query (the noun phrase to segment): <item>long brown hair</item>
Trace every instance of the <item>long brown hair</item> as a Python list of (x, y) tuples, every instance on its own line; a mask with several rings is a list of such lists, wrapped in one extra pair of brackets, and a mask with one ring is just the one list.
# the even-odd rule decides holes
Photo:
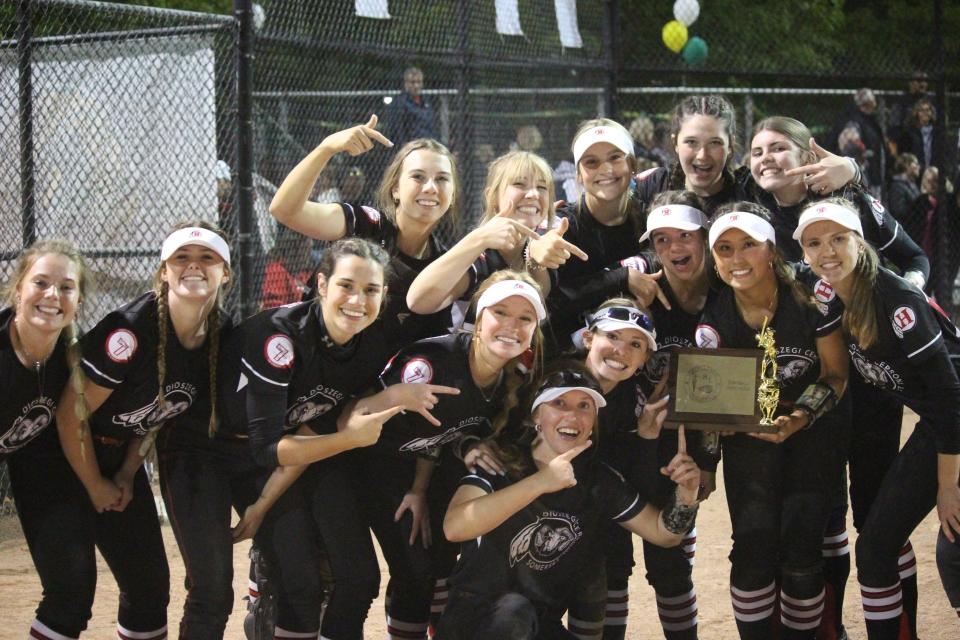
[[(495, 436), (506, 427), (510, 412), (519, 404), (518, 392), (522, 385), (530, 379), (535, 379), (543, 367), (543, 352), (544, 338), (538, 322), (533, 334), (530, 347), (534, 355), (533, 364), (527, 372), (522, 369), (523, 353), (504, 365), (506, 393), (501, 411), (491, 422)], [(532, 286), (538, 293), (543, 303), (543, 295), (537, 282), (525, 272), (506, 269), (497, 271), (486, 279), (472, 296), (471, 306), (475, 309), (480, 298), (487, 289), (494, 284), (506, 280), (519, 280)], [(470, 350), (478, 349), (479, 345), (478, 339), (481, 323), (481, 312), (477, 311)]]
[[(768, 241), (767, 245), (772, 255), (771, 263), (775, 276), (779, 282), (786, 284), (797, 303), (803, 306), (816, 308), (816, 302), (811, 291), (802, 283), (796, 279), (795, 269), (787, 261), (782, 252), (775, 244)], [(743, 201), (724, 204), (716, 210), (710, 221), (711, 226), (719, 218), (724, 215), (736, 211), (750, 213), (770, 222), (771, 216), (766, 208), (756, 203)]]
[[(217, 429), (218, 422), (217, 407), (217, 368), (219, 349), (219, 342), (223, 310), (220, 305), (229, 281), (218, 289), (213, 305), (206, 320), (208, 336), (205, 346), (208, 357), (208, 374), (211, 398), (211, 412), (208, 425), (208, 436), (213, 437)], [(157, 405), (162, 410), (166, 407), (165, 394), (167, 327), (169, 315), (168, 299), (169, 285), (162, 277), (166, 266), (162, 262), (155, 274), (153, 288), (156, 295), (158, 326), (157, 355), (158, 388)], [(178, 223), (171, 229), (170, 233), (189, 227), (199, 227), (218, 234), (229, 244), (229, 239), (225, 232), (215, 225), (203, 220), (191, 220)], [(229, 266), (224, 264), (225, 274), (231, 273)]]
[(393, 191), (399, 183), (404, 162), (409, 155), (420, 150), (428, 150), (443, 156), (449, 160), (451, 167), (451, 179), (453, 187), (450, 205), (444, 216), (455, 226), (459, 218), (459, 204), (460, 184), (455, 157), (445, 145), (433, 139), (419, 138), (409, 142), (399, 149), (385, 170), (377, 192), (377, 200), (379, 208), (392, 221), (396, 224), (396, 210), (398, 203), (393, 195)]

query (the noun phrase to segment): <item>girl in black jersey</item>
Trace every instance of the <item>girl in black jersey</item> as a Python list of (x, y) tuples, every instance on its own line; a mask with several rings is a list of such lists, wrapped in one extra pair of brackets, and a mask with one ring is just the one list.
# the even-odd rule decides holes
[(812, 297), (795, 281), (794, 273), (776, 249), (774, 231), (763, 208), (745, 202), (720, 209), (710, 227), (709, 240), (719, 276), (727, 284), (705, 308), (696, 336), (699, 348), (756, 348), (756, 332), (767, 322), (776, 340), (780, 405), (774, 422), (777, 432), (722, 437), (725, 485), (733, 532), (731, 591), (735, 616), (741, 639), (764, 640), (775, 635), (774, 615), (779, 581), (780, 638), (814, 638), (823, 611), (824, 587), (821, 569), (821, 546), (830, 489), (837, 480), (840, 466), (835, 433), (845, 416), (832, 410), (846, 385), (847, 360), (837, 318), (814, 305)]
[[(564, 218), (555, 229), (554, 200), (554, 184), (550, 167), (541, 157), (527, 151), (512, 151), (496, 159), (490, 164), (484, 194), (484, 215), (478, 226), (443, 255), (426, 267), (410, 286), (406, 302), (415, 313), (428, 314), (450, 306), (454, 301), (469, 299), (479, 284), (495, 271), (506, 268), (527, 272), (538, 284), (543, 292), (548, 294), (556, 277), (556, 269), (573, 255), (585, 260), (586, 254), (562, 238), (569, 222)], [(548, 231), (541, 237), (535, 230), (544, 226)]]
[(842, 320), (848, 349), (858, 376), (901, 400), (918, 414), (921, 420), (885, 475), (857, 539), (856, 559), (868, 634), (871, 639), (904, 638), (903, 611), (898, 565), (899, 549), (922, 518), (936, 505), (941, 525), (938, 560), (952, 606), (960, 606), (955, 577), (958, 570), (957, 540), (960, 524), (960, 384), (949, 357), (960, 348), (959, 331), (920, 290), (880, 266), (874, 249), (864, 239), (860, 218), (851, 205), (833, 202), (811, 204), (802, 214), (794, 237), (800, 240), (811, 269), (829, 283), (831, 303), (843, 305)]
[[(378, 316), (386, 293), (385, 274), (389, 258), (379, 246), (360, 239), (343, 239), (329, 247), (319, 267), (318, 300), (268, 310), (246, 320), (241, 326), (246, 336), (239, 389), (243, 393), (254, 458), (267, 467), (277, 467), (256, 503), (247, 510), (239, 526), (249, 536), (268, 515), (272, 521), (272, 537), (292, 540), (279, 563), (294, 570), (293, 557), (318, 579), (316, 546), (318, 534), (326, 547), (335, 583), (323, 620), (323, 638), (362, 638), (362, 624), (369, 602), (361, 609), (361, 603), (376, 597), (379, 575), (375, 557), (369, 563), (355, 550), (369, 535), (357, 484), (364, 482), (357, 457), (347, 451), (375, 443), (384, 421), (401, 409), (422, 411), (433, 394), (457, 391), (432, 385), (407, 385), (387, 411), (374, 414), (361, 411), (343, 415), (344, 406), (359, 392), (372, 385), (383, 365), (379, 358), (382, 336), (369, 328)], [(298, 597), (293, 617), (298, 626), (292, 630), (278, 622), (277, 637), (298, 637), (318, 631), (320, 596), (315, 584), (300, 583), (315, 599), (311, 602)], [(311, 514), (306, 523), (290, 524), (286, 505), (280, 515), (270, 508), (311, 463), (322, 460), (324, 464), (312, 466), (295, 493), (302, 493)], [(365, 579), (370, 570), (376, 574), (372, 584)], [(285, 592), (294, 591), (294, 585), (284, 584)], [(296, 525), (297, 531), (283, 531)]]
[(208, 349), (216, 352), (219, 321), (217, 302), (221, 284), (229, 280), (229, 249), (224, 239), (212, 230), (194, 224), (176, 229), (163, 242), (153, 290), (107, 315), (83, 338), (82, 393), (72, 386), (64, 391), (57, 414), (60, 439), (67, 458), (86, 489), (93, 507), (73, 533), (84, 542), (72, 580), (77, 597), (92, 600), (96, 583), (94, 546), (105, 556), (121, 591), (118, 618), (118, 635), (145, 639), (166, 638), (166, 608), (169, 598), (169, 574), (155, 505), (142, 461), (157, 432), (170, 419), (187, 411), (194, 403), (208, 401), (212, 391)]
[(307, 199), (320, 174), (334, 155), (344, 152), (354, 156), (366, 153), (376, 143), (391, 147), (392, 143), (376, 130), (377, 118), (374, 114), (368, 122), (330, 135), (293, 169), (280, 186), (270, 206), (271, 213), (282, 223), (308, 236), (321, 240), (334, 240), (348, 236), (358, 236), (380, 244), (391, 256), (391, 268), (387, 280), (388, 290), (380, 322), (382, 326), (382, 365), (401, 347), (421, 338), (445, 333), (451, 325), (450, 309), (445, 308), (426, 316), (413, 315), (406, 303), (407, 289), (420, 271), (447, 250), (435, 230), (443, 218), (457, 221), (459, 186), (455, 158), (445, 146), (432, 139), (418, 139), (405, 144), (395, 155), (385, 172), (378, 190), (378, 209), (357, 203), (317, 203)]
[(579, 202), (565, 204), (557, 213), (569, 226), (563, 238), (586, 254), (586, 259), (566, 261), (558, 270), (559, 282), (550, 294), (551, 326), (555, 339), (561, 349), (570, 345), (572, 333), (583, 328), (583, 315), (607, 299), (621, 295), (630, 295), (643, 299), (655, 294), (656, 288), (646, 274), (648, 264), (639, 255), (638, 238), (643, 229), (642, 210), (631, 195), (631, 179), (637, 168), (632, 139), (626, 129), (612, 120), (603, 118), (582, 122), (573, 141), (573, 154), (577, 169), (577, 181), (585, 191)]
[[(763, 120), (755, 126), (750, 147), (750, 166), (752, 175), (759, 189), (754, 190), (755, 200), (769, 208), (779, 247), (789, 261), (799, 261), (803, 251), (792, 236), (802, 209), (824, 196), (817, 187), (809, 188), (804, 176), (789, 174), (792, 169), (816, 160), (816, 156), (810, 145), (811, 135), (806, 126), (793, 118), (774, 116)], [(854, 421), (849, 449), (850, 488), (854, 525), (859, 529), (864, 521), (885, 474), (899, 450), (903, 404), (855, 376), (850, 383)], [(929, 261), (922, 251), (878, 200), (857, 185), (848, 185), (836, 193), (856, 203), (865, 240), (902, 273), (906, 279), (921, 288), (929, 272)], [(843, 636), (842, 615), (844, 595), (850, 564), (846, 530), (847, 491), (845, 481), (841, 480), (824, 539), (824, 562), (829, 594), (823, 632), (824, 640)], [(915, 637), (917, 596), (915, 558), (909, 540), (900, 555), (905, 605)]]
[(437, 631), (437, 640), (484, 638), (550, 639), (579, 637), (563, 629), (560, 617), (585, 576), (594, 573), (591, 565), (601, 558), (602, 526), (610, 520), (660, 545), (676, 545), (692, 523), (696, 510), (699, 473), (694, 461), (686, 455), (681, 436), (681, 450), (664, 471), (677, 485), (673, 502), (662, 511), (644, 501), (617, 473), (590, 454), (582, 455), (601, 434), (596, 433), (597, 410), (607, 404), (596, 382), (575, 370), (562, 370), (547, 377), (540, 386), (528, 414), (535, 433), (530, 443), (503, 447), (509, 471), (502, 475), (481, 470), (465, 477), (451, 500), (444, 522), (444, 533), (449, 540), (463, 543), (461, 557), (451, 580), (450, 601)]
[[(388, 590), (388, 633), (398, 637), (421, 638), (426, 634), (435, 578), (446, 579), (456, 559), (456, 547), (443, 539), (439, 528), (446, 506), (464, 469), (459, 453), (466, 441), (486, 437), (504, 427), (508, 413), (517, 405), (519, 389), (541, 356), (542, 338), (539, 327), (546, 317), (543, 298), (534, 281), (524, 273), (503, 270), (489, 277), (474, 294), (473, 305), (478, 311), (472, 334), (463, 332), (420, 341), (401, 350), (389, 363), (380, 378), (385, 390), (358, 403), (358, 410), (375, 411), (395, 404), (407, 388), (435, 384), (458, 389), (460, 394), (435, 400), (423, 416), (409, 414), (393, 418), (366, 461), (369, 466), (365, 478), (378, 478), (376, 484), (367, 482), (367, 496), (372, 526), (391, 570)], [(429, 551), (423, 547), (432, 541)]]
[(64, 241), (41, 241), (22, 252), (3, 294), (7, 306), (0, 311), (0, 385), (5, 391), (5, 401), (0, 406), (0, 461), (6, 461), (17, 512), (44, 591), (28, 636), (44, 640), (78, 637), (90, 616), (90, 603), (77, 603), (64, 568), (75, 563), (78, 540), (70, 535), (86, 506), (84, 491), (63, 455), (53, 423), (57, 402), (70, 377), (70, 362), (76, 363), (80, 357), (75, 317), (90, 288), (90, 276), (78, 250)]

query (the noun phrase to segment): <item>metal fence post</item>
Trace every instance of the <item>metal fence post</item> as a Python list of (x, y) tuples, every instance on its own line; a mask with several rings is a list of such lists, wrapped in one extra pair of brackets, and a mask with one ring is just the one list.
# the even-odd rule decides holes
[(619, 29), (619, 4), (617, 0), (607, 0), (604, 4), (603, 37), (605, 68), (604, 97), (604, 117), (615, 119), (619, 116), (617, 101), (617, 91), (619, 83)]
[(456, 81), (457, 92), (455, 102), (456, 107), (455, 111), (461, 114), (459, 133), (453, 140), (453, 150), (457, 154), (460, 165), (459, 172), (463, 187), (458, 195), (463, 212), (469, 214), (474, 202), (464, 202), (464, 196), (474, 195), (474, 159), (472, 153), (474, 146), (474, 127), (470, 93), (473, 65), (470, 37), (471, 0), (459, 0), (457, 7), (458, 47), (460, 72)]
[(32, 53), (32, 21), (31, 0), (20, 0), (17, 5), (17, 46), (19, 93), (20, 182), (22, 238), (23, 246), (30, 246), (36, 239), (34, 137), (33, 122)]
[[(936, 224), (938, 230), (936, 248), (931, 258), (935, 279), (931, 287), (937, 298), (953, 313), (953, 283), (949, 279), (956, 274), (950, 273), (951, 230), (950, 225), (950, 209), (947, 199), (953, 195), (946, 192), (947, 171), (945, 150), (948, 140), (942, 140), (943, 144), (933, 146), (932, 165), (940, 168), (937, 191)], [(946, 83), (943, 33), (942, 29), (943, 15), (943, 0), (934, 0), (933, 22), (934, 74), (936, 85), (935, 99), (937, 112), (935, 130), (939, 129), (941, 136), (946, 136)]]
[(254, 279), (252, 272), (256, 248), (253, 244), (251, 232), (254, 224), (253, 149), (254, 144), (252, 99), (253, 79), (254, 38), (252, 0), (234, 0), (234, 13), (239, 25), (237, 48), (237, 178), (239, 185), (237, 196), (238, 228), (240, 255), (240, 300), (241, 318), (255, 312), (255, 301), (252, 286)]

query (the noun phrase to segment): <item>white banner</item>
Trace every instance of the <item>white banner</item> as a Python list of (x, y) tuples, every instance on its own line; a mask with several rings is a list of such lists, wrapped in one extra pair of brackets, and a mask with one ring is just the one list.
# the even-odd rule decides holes
[(388, 7), (388, 0), (355, 0), (355, 12), (358, 17), (362, 17), (378, 19), (391, 19)]
[(497, 32), (503, 35), (524, 35), (519, 18), (518, 0), (495, 0), (496, 20), (496, 28)]
[(554, 0), (557, 24), (562, 45), (568, 48), (582, 48), (583, 44), (578, 25), (576, 0)]

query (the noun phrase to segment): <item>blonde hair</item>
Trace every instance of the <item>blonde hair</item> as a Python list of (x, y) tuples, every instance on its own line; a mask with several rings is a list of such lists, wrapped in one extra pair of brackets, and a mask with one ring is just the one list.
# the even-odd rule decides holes
[[(534, 361), (530, 371), (524, 372), (520, 369), (522, 354), (508, 362), (504, 367), (506, 382), (506, 395), (500, 412), (491, 422), (495, 437), (505, 428), (511, 410), (519, 404), (518, 392), (521, 386), (530, 379), (534, 379), (542, 369), (544, 336), (538, 323), (535, 329), (531, 341), (530, 348), (534, 354)], [(519, 280), (532, 286), (540, 296), (541, 302), (545, 305), (542, 292), (536, 281), (525, 272), (504, 269), (496, 272), (487, 278), (472, 296), (471, 305), (474, 309), (483, 293), (492, 285), (505, 280)], [(472, 350), (479, 347), (478, 336), (480, 331), (482, 311), (478, 311), (476, 315), (471, 346)]]
[[(93, 280), (92, 275), (82, 255), (74, 245), (66, 240), (56, 239), (36, 242), (22, 252), (15, 266), (13, 276), (4, 289), (3, 295), (8, 305), (16, 310), (19, 304), (18, 293), (26, 276), (37, 260), (46, 255), (61, 255), (75, 264), (78, 272), (77, 286), (78, 290), (78, 303), (85, 301), (93, 289)], [(64, 330), (64, 340), (66, 347), (66, 358), (70, 373), (70, 384), (76, 396), (74, 409), (79, 420), (79, 428), (82, 458), (85, 459), (83, 434), (88, 429), (89, 412), (85, 399), (85, 386), (86, 378), (81, 368), (82, 351), (79, 339), (80, 333), (75, 319)]]
[(555, 196), (555, 187), (550, 166), (540, 155), (527, 151), (511, 151), (497, 158), (490, 163), (483, 195), (484, 201), (484, 213), (480, 224), (487, 222), (499, 213), (499, 199), (503, 189), (517, 179), (524, 179), (528, 176), (533, 175), (544, 181), (548, 190), (547, 199), (547, 210), (545, 216), (548, 228), (552, 228), (555, 216), (554, 206)]
[[(627, 188), (621, 196), (618, 205), (618, 210), (621, 214), (625, 214), (631, 222), (638, 238), (642, 228), (642, 212), (633, 195), (631, 189)], [(571, 154), (576, 141), (581, 135), (590, 130), (599, 127), (605, 127), (617, 129), (632, 140), (629, 132), (619, 122), (606, 118), (597, 118), (581, 122), (571, 144)], [(624, 154), (631, 174), (636, 174), (638, 164), (637, 159), (632, 149)], [(576, 171), (576, 181), (582, 185), (579, 162)], [(579, 203), (576, 211), (578, 215), (584, 214)]]
[[(217, 406), (217, 367), (219, 351), (219, 342), (222, 319), (221, 303), (226, 285), (222, 285), (218, 290), (213, 304), (206, 319), (208, 338), (205, 345), (208, 353), (208, 374), (211, 398), (211, 412), (208, 425), (208, 436), (212, 438), (216, 432), (218, 423)], [(161, 264), (155, 274), (153, 288), (156, 295), (158, 324), (157, 357), (158, 386), (157, 405), (162, 411), (166, 405), (164, 389), (165, 388), (166, 364), (165, 353), (167, 341), (167, 325), (169, 314), (168, 302), (169, 284), (162, 278), (166, 264)], [(225, 233), (215, 225), (202, 220), (192, 220), (176, 224), (170, 232), (189, 227), (199, 227), (216, 233), (229, 243), (229, 239)], [(224, 264), (225, 273), (230, 274), (229, 266)]]
[(419, 138), (409, 142), (399, 149), (385, 170), (377, 192), (378, 207), (392, 221), (396, 224), (396, 210), (398, 203), (393, 195), (393, 190), (398, 186), (404, 163), (408, 156), (417, 151), (424, 150), (431, 151), (447, 158), (451, 166), (451, 178), (453, 189), (450, 206), (444, 216), (450, 220), (451, 224), (456, 224), (459, 218), (458, 200), (460, 191), (460, 184), (457, 169), (456, 159), (447, 147), (436, 140), (424, 138)]

